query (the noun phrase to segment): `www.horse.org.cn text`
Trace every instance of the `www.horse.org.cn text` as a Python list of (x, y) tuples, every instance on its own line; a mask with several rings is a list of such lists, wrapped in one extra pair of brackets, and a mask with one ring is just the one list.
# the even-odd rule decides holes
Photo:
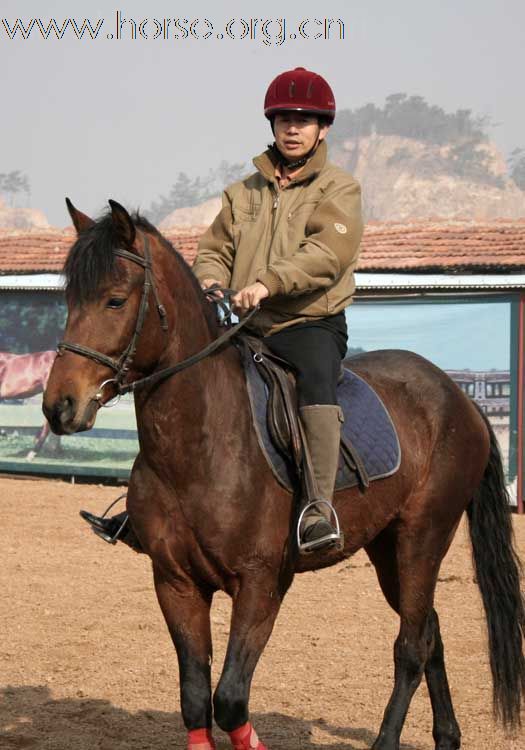
[(19, 40), (28, 41), (32, 39), (60, 40), (68, 36), (80, 40), (162, 40), (166, 41), (195, 40), (245, 40), (258, 41), (268, 46), (281, 45), (286, 41), (303, 40), (343, 41), (345, 37), (345, 25), (343, 20), (328, 18), (311, 18), (294, 21), (284, 18), (271, 19), (253, 18), (233, 18), (223, 22), (212, 21), (206, 18), (135, 18), (125, 15), (118, 9), (111, 21), (107, 18), (90, 19), (22, 18), (10, 19), (2, 18), (3, 36), (12, 41)]

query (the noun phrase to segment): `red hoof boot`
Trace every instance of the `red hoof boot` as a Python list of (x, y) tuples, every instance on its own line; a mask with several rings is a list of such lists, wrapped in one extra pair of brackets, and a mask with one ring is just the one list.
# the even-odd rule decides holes
[(230, 733), (229, 734), (234, 750), (267, 750), (266, 746), (259, 740), (257, 734), (249, 721), (242, 726)]
[(188, 750), (216, 750), (216, 746), (213, 738), (211, 729), (199, 729), (195, 730), (188, 731)]

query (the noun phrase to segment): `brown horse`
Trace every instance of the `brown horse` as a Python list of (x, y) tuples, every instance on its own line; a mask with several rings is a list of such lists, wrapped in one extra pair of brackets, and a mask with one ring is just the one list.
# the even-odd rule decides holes
[[(337, 493), (335, 504), (344, 529), (345, 549), (299, 557), (294, 536), (296, 509), (292, 496), (277, 484), (258, 445), (251, 418), (244, 375), (237, 349), (227, 343), (208, 357), (172, 377), (136, 390), (135, 397), (140, 449), (131, 474), (127, 504), (134, 531), (152, 561), (156, 593), (179, 658), (182, 716), (189, 733), (189, 748), (213, 749), (212, 716), (238, 749), (263, 748), (249, 722), (248, 702), (253, 673), (295, 573), (333, 565), (364, 547), (374, 565), (386, 600), (400, 616), (400, 631), (394, 648), (395, 682), (373, 750), (397, 750), (410, 701), (424, 674), (428, 684), (434, 719), (433, 734), (437, 750), (454, 750), (460, 746), (460, 733), (451, 702), (438, 617), (432, 603), (439, 569), (464, 511), (468, 513), (477, 576), (487, 617), (496, 714), (510, 727), (518, 725), (525, 684), (523, 641), (525, 614), (519, 582), (519, 564), (513, 547), (511, 522), (498, 447), (487, 420), (446, 374), (419, 356), (404, 351), (378, 351), (352, 358), (352, 369), (374, 386), (387, 406), (398, 431), (402, 450), (402, 463), (397, 474), (374, 483), (364, 492), (357, 488)], [(214, 313), (186, 263), (148, 221), (110, 200), (111, 212), (95, 222), (68, 204), (78, 235), (66, 262), (68, 318), (62, 355), (56, 359), (45, 393), (44, 410), (55, 432), (67, 435), (93, 426), (99, 406), (112, 396), (119, 385), (147, 376), (203, 350), (218, 334)], [(233, 599), (230, 638), (221, 677), (212, 699), (210, 672), (211, 659), (210, 606), (215, 590), (225, 590)], [(167, 331), (158, 323), (165, 313)], [(318, 626), (312, 612), (312, 630)]]

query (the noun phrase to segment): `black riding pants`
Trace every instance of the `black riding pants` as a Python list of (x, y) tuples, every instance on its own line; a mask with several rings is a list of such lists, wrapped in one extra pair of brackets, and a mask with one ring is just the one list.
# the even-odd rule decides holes
[(342, 359), (346, 356), (348, 335), (344, 311), (335, 315), (318, 320), (293, 325), (274, 334), (263, 338), (264, 342), (273, 353), (289, 362), (296, 369), (299, 406), (305, 406), (320, 404), (337, 404), (337, 385)]

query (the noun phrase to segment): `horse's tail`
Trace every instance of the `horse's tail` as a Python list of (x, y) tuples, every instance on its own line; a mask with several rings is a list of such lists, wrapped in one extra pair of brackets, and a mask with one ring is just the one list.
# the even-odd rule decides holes
[(496, 717), (507, 727), (512, 728), (520, 725), (520, 709), (525, 696), (525, 659), (523, 651), (523, 641), (525, 634), (525, 604), (520, 588), (521, 563), (514, 547), (514, 538), (508, 493), (506, 489), (501, 457), (495, 434), (486, 416), (482, 414), (490, 436), (490, 456), (481, 484), (467, 509), (476, 575), (487, 619), (489, 653), (493, 684), (493, 705)]

